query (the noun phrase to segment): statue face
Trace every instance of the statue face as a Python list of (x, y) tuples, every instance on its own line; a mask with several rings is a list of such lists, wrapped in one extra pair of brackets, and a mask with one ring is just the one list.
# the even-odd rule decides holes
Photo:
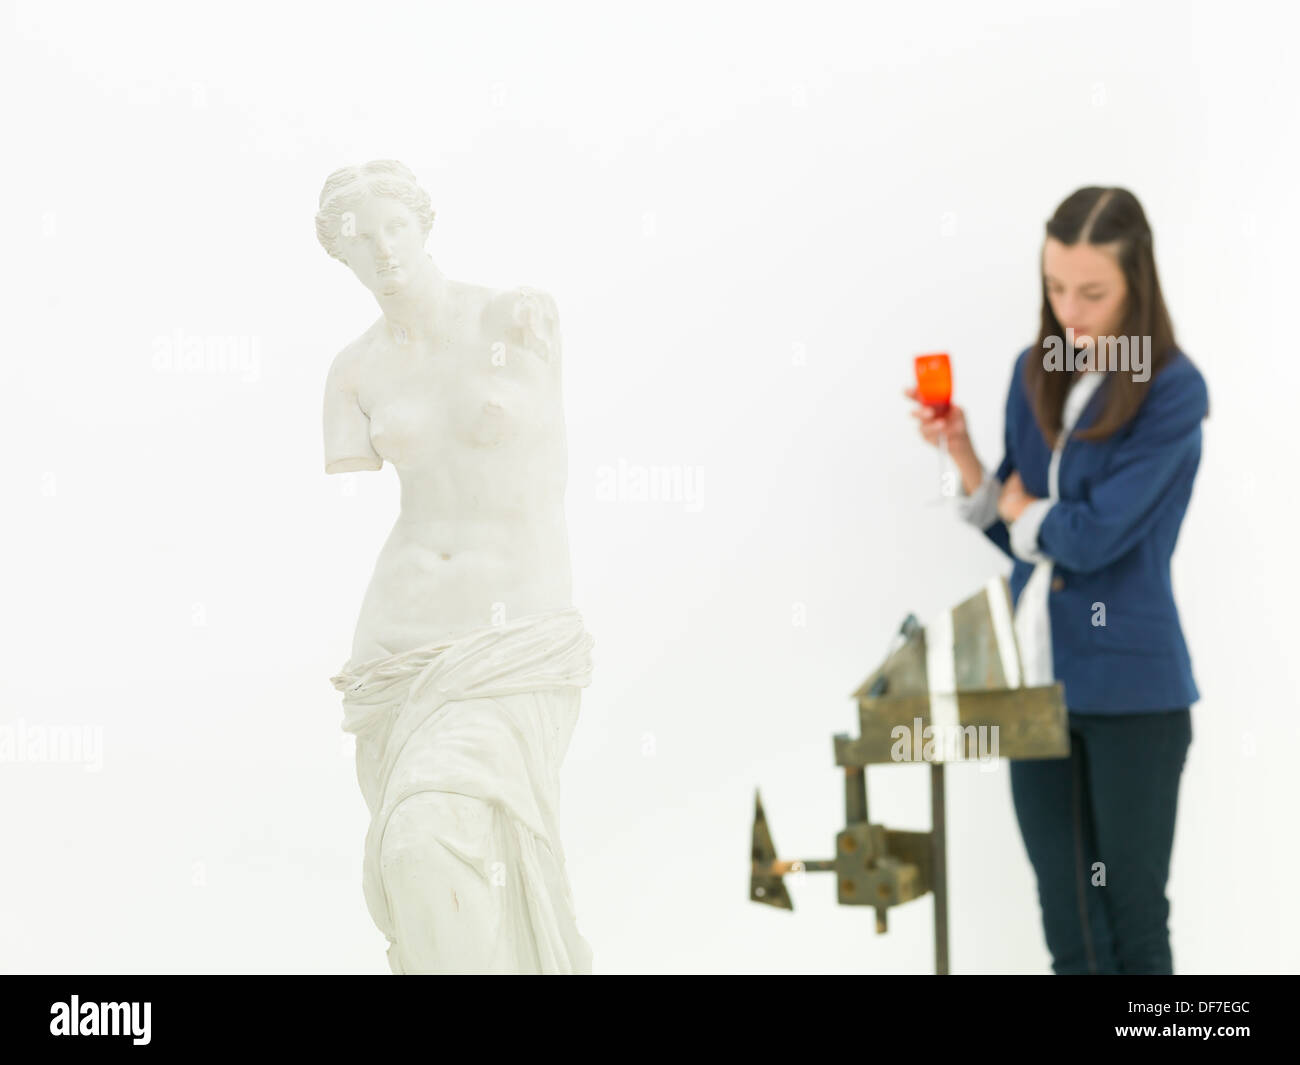
[(339, 253), (361, 282), (376, 295), (396, 295), (412, 283), (422, 269), (426, 258), (424, 247), (425, 236), (415, 215), (401, 202), (387, 198), (367, 197), (352, 211), (344, 214), (338, 241)]

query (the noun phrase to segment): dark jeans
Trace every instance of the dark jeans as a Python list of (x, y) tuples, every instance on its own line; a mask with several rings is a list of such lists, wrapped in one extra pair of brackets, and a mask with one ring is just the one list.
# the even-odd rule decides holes
[(1179, 781), (1192, 736), (1189, 708), (1175, 710), (1108, 715), (1068, 712), (1071, 752), (1068, 758), (1011, 760), (1011, 793), (1025, 846), (1036, 875), (1045, 938), (1056, 974), (1173, 974), (1168, 929), (1169, 904), (1165, 894), (1172, 846)]

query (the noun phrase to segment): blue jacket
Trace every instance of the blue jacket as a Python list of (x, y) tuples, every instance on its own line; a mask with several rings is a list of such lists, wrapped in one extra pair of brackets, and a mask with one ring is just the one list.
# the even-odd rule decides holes
[[(1141, 407), (1129, 423), (1105, 440), (1067, 440), (1058, 471), (1059, 500), (1048, 508), (1038, 529), (1037, 548), (1053, 562), (1049, 609), (1055, 677), (1064, 684), (1066, 704), (1071, 711), (1114, 714), (1188, 707), (1200, 698), (1171, 588), (1170, 561), (1191, 493), (1201, 454), (1201, 423), (1208, 411), (1207, 387), (1201, 374), (1184, 353), (1178, 350), (1152, 379)], [(1005, 417), (1004, 457), (995, 474), (1002, 482), (1017, 470), (1028, 493), (1046, 500), (1051, 451), (1034, 417), (1023, 380), (1024, 361), (1034, 349), (1027, 348), (1018, 355), (1009, 389)], [(1034, 566), (1013, 554), (1007, 523), (998, 518), (983, 532), (1015, 562), (1009, 584), (1016, 604)], [(1110, 381), (1094, 392), (1077, 421), (1076, 431), (1094, 423)], [(1104, 605), (1105, 626), (1093, 623), (1101, 617), (1100, 605)]]

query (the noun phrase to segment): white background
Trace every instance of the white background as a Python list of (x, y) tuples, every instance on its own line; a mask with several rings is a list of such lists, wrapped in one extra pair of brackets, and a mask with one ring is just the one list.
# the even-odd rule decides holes
[[(994, 547), (937, 505), (937, 457), (918, 438), (901, 394), (918, 351), (948, 350), (982, 458), (996, 463), (1011, 359), (1035, 337), (1042, 225), (1060, 200), (1082, 184), (1127, 185), (1147, 207), (1176, 334), (1210, 383), (1203, 460), (1173, 570), (1199, 688), (1169, 885), (1176, 972), (1295, 972), (1296, 787), (1295, 452), (1295, 69), (1278, 5), (1092, 4), (584, 5), (4, 4), (6, 317), (1, 725), (99, 728), (103, 767), (22, 761), (0, 765), (0, 969), (21, 972), (388, 972), (359, 884), (366, 817), (330, 676), (343, 664), (372, 564), (398, 510), (395, 472), (325, 477), (320, 424), (324, 376), (332, 355), (378, 316), (371, 296), (316, 244), (312, 222), (321, 183), (335, 167), (391, 156), (413, 167), (438, 211), (428, 248), (448, 276), (498, 287), (532, 284), (556, 296), (563, 326), (575, 601), (595, 638), (596, 671), (563, 775), (563, 839), (580, 920), (600, 972), (928, 972), (932, 967), (931, 896), (890, 911), (890, 932), (876, 936), (870, 911), (837, 906), (828, 874), (792, 879), (793, 915), (748, 902), (749, 831), (757, 786), (783, 857), (829, 857), (844, 807), (830, 736), (857, 728), (851, 692), (876, 665), (906, 612), (927, 618), (1011, 567)], [(949, 770), (951, 957), (954, 973), (1048, 972), (1037, 899), (1002, 765)], [(871, 819), (899, 829), (929, 827), (927, 771), (891, 765), (869, 771)], [(603, 498), (600, 469), (689, 473), (693, 496)], [(241, 337), (256, 363), (174, 369), (168, 344)]]

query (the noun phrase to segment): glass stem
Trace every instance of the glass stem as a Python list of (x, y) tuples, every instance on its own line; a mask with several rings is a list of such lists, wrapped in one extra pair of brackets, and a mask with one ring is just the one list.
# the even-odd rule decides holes
[(948, 454), (945, 434), (940, 430), (938, 437), (938, 444), (940, 475), (940, 491), (941, 497), (947, 496), (944, 490), (944, 478), (947, 471), (947, 464)]

